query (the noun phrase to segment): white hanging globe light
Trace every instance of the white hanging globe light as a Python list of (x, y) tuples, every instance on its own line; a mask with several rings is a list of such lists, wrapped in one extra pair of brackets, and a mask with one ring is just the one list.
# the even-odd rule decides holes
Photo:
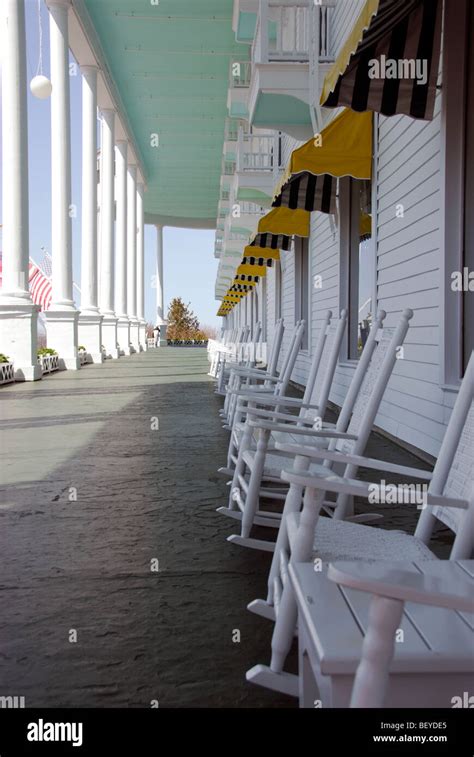
[(50, 97), (52, 90), (52, 85), (50, 81), (46, 76), (42, 75), (37, 75), (31, 80), (30, 85), (30, 89), (33, 95), (39, 99), (46, 99)]

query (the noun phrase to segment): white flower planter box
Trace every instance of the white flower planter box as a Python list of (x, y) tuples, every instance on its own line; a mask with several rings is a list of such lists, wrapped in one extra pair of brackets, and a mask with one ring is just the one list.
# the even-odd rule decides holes
[(44, 355), (39, 357), (39, 364), (41, 365), (43, 374), (50, 373), (59, 370), (59, 355)]
[(14, 364), (11, 362), (4, 363), (0, 363), (0, 385), (11, 383), (15, 381), (14, 374)]
[(88, 361), (87, 352), (83, 350), (79, 350), (78, 353), (80, 361), (80, 365), (82, 366), (86, 364)]

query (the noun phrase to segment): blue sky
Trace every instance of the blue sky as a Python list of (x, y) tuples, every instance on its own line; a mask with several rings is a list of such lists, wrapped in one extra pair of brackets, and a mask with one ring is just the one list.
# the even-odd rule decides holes
[[(202, 324), (218, 325), (220, 320), (216, 315), (218, 304), (214, 298), (214, 285), (218, 261), (213, 256), (214, 232), (179, 229), (168, 227), (164, 230), (164, 260), (165, 306), (166, 310), (172, 297), (179, 296), (189, 303)], [(42, 258), (41, 246), (51, 251), (50, 100), (39, 100), (28, 93), (29, 143), (30, 244), (30, 256), (40, 263)], [(72, 219), (74, 281), (80, 286), (81, 206), (81, 76), (70, 76), (71, 91), (72, 161), (72, 201), (77, 207), (77, 217)], [(155, 268), (156, 229), (146, 225), (145, 234), (145, 314), (148, 321), (154, 321), (156, 309), (156, 291), (151, 286)], [(27, 77), (29, 82), (37, 72), (39, 52), (39, 41), (37, 0), (26, 0), (27, 46)], [(49, 77), (49, 13), (41, 1), (43, 37), (43, 73)], [(76, 303), (80, 306), (80, 297), (75, 290)]]

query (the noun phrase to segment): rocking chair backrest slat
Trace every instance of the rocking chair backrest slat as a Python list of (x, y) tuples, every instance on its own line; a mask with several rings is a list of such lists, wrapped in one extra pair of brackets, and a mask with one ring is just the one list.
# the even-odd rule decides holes
[[(345, 398), (338, 418), (337, 425), (338, 430), (345, 431), (349, 424), (353, 410), (356, 401), (366, 373), (370, 365), (374, 350), (377, 348), (377, 340), (380, 336), (380, 331), (383, 327), (383, 322), (386, 316), (386, 312), (381, 309), (372, 325), (367, 339)], [(330, 449), (334, 449), (338, 446), (336, 440), (330, 444)]]
[(427, 543), (430, 538), (437, 519), (457, 534), (450, 559), (458, 559), (470, 556), (474, 547), (474, 378), (474, 351), (469, 361), (446, 431), (436, 462), (429, 488), (430, 493), (468, 500), (471, 504), (469, 510), (454, 508), (446, 508), (441, 506), (427, 507), (422, 511), (415, 535)]
[(409, 322), (414, 312), (408, 309), (403, 312), (400, 322), (396, 328), (390, 328), (384, 327), (378, 345), (372, 354), (369, 366), (365, 374), (353, 408), (351, 419), (347, 429), (348, 433), (357, 435), (357, 440), (345, 440), (337, 444), (336, 448), (348, 454), (363, 454), (385, 391), (388, 382), (396, 362), (398, 349), (403, 343), (409, 327)]
[[(347, 454), (363, 455), (378, 411), (387, 385), (397, 359), (398, 348), (402, 345), (409, 327), (409, 322), (413, 315), (413, 311), (408, 309), (404, 311), (396, 329), (384, 327), (376, 348), (375, 341), (378, 337), (379, 328), (377, 323), (372, 327), (377, 329), (377, 334), (370, 334), (364, 349), (370, 348), (370, 363), (366, 369), (360, 382), (358, 377), (360, 389), (357, 394), (347, 432), (356, 435), (356, 440), (347, 440), (337, 441), (329, 447)], [(334, 514), (335, 519), (345, 518), (350, 501), (350, 497), (345, 494), (339, 494), (337, 498), (337, 504)], [(352, 478), (357, 474), (358, 466), (349, 463), (344, 469), (344, 477)], [(343, 414), (344, 406), (336, 425), (339, 429), (345, 431)], [(324, 466), (331, 467), (330, 461), (325, 461)]]
[[(318, 382), (319, 368), (326, 343), (331, 329), (333, 334), (336, 327), (335, 323), (331, 324), (332, 315), (332, 311), (328, 310), (323, 318), (315, 351), (311, 365), (303, 398), (303, 403), (307, 404), (312, 403), (316, 385)], [(301, 414), (305, 415), (304, 409)]]
[(284, 329), (284, 324), (283, 319), (279, 319), (275, 325), (274, 336), (268, 362), (268, 371), (269, 375), (275, 375), (276, 371), (283, 337)]
[(297, 323), (295, 331), (294, 340), (287, 352), (287, 358), (285, 361), (279, 376), (279, 380), (275, 387), (275, 396), (284, 395), (288, 386), (292, 373), (300, 348), (306, 324), (304, 320), (302, 320)]
[(334, 319), (326, 328), (326, 337), (322, 345), (318, 344), (315, 359), (319, 348), (321, 349), (316, 372), (312, 378), (312, 386), (307, 388), (309, 396), (305, 393), (303, 401), (319, 406), (317, 411), (312, 410), (302, 411), (301, 415), (307, 418), (324, 417), (335, 372), (346, 325), (347, 317), (347, 311), (342, 309), (339, 319)]

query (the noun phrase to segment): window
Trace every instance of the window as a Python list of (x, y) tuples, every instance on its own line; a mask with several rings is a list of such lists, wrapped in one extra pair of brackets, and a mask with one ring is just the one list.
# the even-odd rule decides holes
[(263, 277), (260, 281), (261, 281), (261, 322), (262, 328), (261, 337), (263, 342), (265, 342), (267, 338), (267, 277)]
[(306, 325), (303, 338), (301, 345), (301, 349), (308, 350), (309, 344), (310, 315), (309, 304), (310, 300), (309, 295), (309, 244), (308, 239), (303, 239), (296, 236), (295, 243), (295, 321), (304, 320)]
[(441, 269), (441, 347), (442, 351), (441, 380), (443, 385), (457, 386), (466, 366), (474, 344), (474, 293), (469, 291), (469, 272), (474, 271), (474, 173), (472, 164), (474, 159), (474, 101), (474, 53), (469, 42), (472, 36), (474, 24), (474, 10), (468, 0), (446, 0), (445, 9), (442, 84), (442, 133), (443, 157), (442, 164), (444, 179), (442, 190), (442, 205), (444, 212), (444, 227)]
[[(463, 279), (469, 280), (469, 274), (474, 271), (474, 121), (474, 47), (472, 43), (474, 32), (474, 7), (469, 3), (468, 39), (472, 42), (467, 47), (466, 95), (465, 134), (465, 150), (464, 159), (465, 171), (464, 194), (464, 224)], [(463, 292), (462, 323), (463, 349), (463, 373), (467, 365), (471, 353), (474, 348), (474, 292), (464, 285)], [(468, 277), (464, 276), (464, 271), (468, 271)]]
[(371, 182), (363, 180), (345, 179), (340, 181), (341, 227), (341, 307), (346, 307), (348, 311), (348, 323), (345, 354), (345, 358), (355, 360), (359, 358), (368, 335), (372, 318), (375, 262), (374, 257), (374, 247), (371, 237)]
[(282, 318), (282, 270), (280, 261), (275, 261), (275, 267), (274, 265), (275, 275), (275, 322), (281, 318)]

